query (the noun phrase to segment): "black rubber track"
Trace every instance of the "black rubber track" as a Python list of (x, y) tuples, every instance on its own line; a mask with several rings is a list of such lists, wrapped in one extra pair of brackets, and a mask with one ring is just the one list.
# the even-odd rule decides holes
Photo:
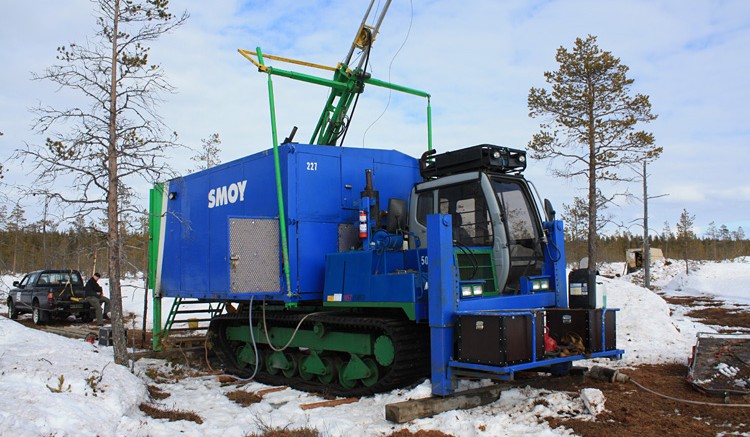
[[(302, 325), (302, 329), (311, 329), (313, 323), (323, 323), (328, 331), (369, 333), (375, 335), (388, 335), (393, 342), (395, 354), (393, 363), (387, 367), (379, 367), (380, 379), (369, 388), (361, 385), (347, 390), (339, 384), (337, 377), (328, 386), (315, 379), (307, 382), (298, 376), (288, 378), (282, 374), (272, 375), (263, 370), (254, 377), (256, 381), (271, 385), (286, 385), (300, 390), (330, 395), (349, 397), (365, 396), (410, 385), (429, 375), (430, 350), (428, 327), (407, 320), (384, 317), (371, 317), (343, 313), (318, 314), (308, 317)], [(225, 367), (225, 371), (243, 378), (252, 377), (253, 367), (242, 368), (238, 366), (234, 350), (237, 343), (227, 340), (225, 333), (227, 327), (247, 326), (248, 320), (247, 313), (216, 317), (211, 321), (209, 332), (214, 351)], [(269, 328), (273, 326), (294, 327), (305, 314), (271, 311), (266, 312), (266, 322)], [(258, 311), (253, 311), (253, 322), (261, 320), (262, 314)], [(266, 345), (258, 343), (259, 350), (268, 349)], [(297, 349), (290, 347), (290, 352)]]

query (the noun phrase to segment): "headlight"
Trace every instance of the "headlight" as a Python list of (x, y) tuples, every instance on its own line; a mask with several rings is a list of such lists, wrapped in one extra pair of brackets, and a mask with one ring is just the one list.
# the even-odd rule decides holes
[(470, 285), (463, 285), (461, 288), (461, 292), (463, 297), (471, 296), (472, 294), (472, 286)]
[(531, 285), (532, 291), (544, 291), (549, 290), (549, 279), (535, 279), (531, 281)]
[(473, 285), (472, 290), (473, 288), (473, 295), (475, 296), (482, 295), (483, 293), (483, 286), (480, 284), (475, 284), (477, 285)]

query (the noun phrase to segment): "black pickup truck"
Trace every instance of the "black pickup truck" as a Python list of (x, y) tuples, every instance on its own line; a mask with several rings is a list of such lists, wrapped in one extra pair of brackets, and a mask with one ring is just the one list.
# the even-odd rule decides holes
[(94, 310), (84, 298), (84, 283), (80, 273), (75, 270), (41, 270), (27, 273), (21, 281), (13, 281), (13, 289), (9, 292), (7, 302), (9, 319), (17, 319), (18, 315), (24, 313), (31, 313), (34, 324), (40, 325), (48, 322), (53, 319), (62, 320), (74, 315), (84, 322), (90, 322), (95, 316)]

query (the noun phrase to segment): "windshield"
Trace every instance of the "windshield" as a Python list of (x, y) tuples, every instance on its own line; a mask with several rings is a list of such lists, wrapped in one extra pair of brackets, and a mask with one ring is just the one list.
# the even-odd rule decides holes
[(509, 293), (520, 291), (520, 277), (541, 275), (543, 256), (535, 212), (530, 201), (530, 196), (518, 180), (494, 179), (492, 181), (507, 233), (510, 255), (510, 273), (506, 287)]
[(518, 244), (531, 248), (533, 240), (537, 238), (536, 228), (527, 198), (517, 182), (493, 180), (493, 185), (502, 211), (506, 222), (509, 234), (509, 240)]

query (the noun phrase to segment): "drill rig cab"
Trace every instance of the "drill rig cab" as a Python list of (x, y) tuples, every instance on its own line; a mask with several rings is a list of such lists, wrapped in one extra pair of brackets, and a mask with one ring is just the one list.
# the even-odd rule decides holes
[(521, 277), (542, 276), (544, 259), (543, 244), (546, 240), (536, 203), (522, 173), (526, 166), (526, 151), (485, 144), (437, 155), (425, 153), (420, 160), (421, 174), (426, 180), (412, 189), (409, 218), (409, 227), (421, 241), (427, 241), (427, 214), (449, 214), (453, 217), (454, 241), (459, 250), (458, 259), (462, 279), (481, 279), (486, 281), (486, 293), (514, 296), (521, 293)]

